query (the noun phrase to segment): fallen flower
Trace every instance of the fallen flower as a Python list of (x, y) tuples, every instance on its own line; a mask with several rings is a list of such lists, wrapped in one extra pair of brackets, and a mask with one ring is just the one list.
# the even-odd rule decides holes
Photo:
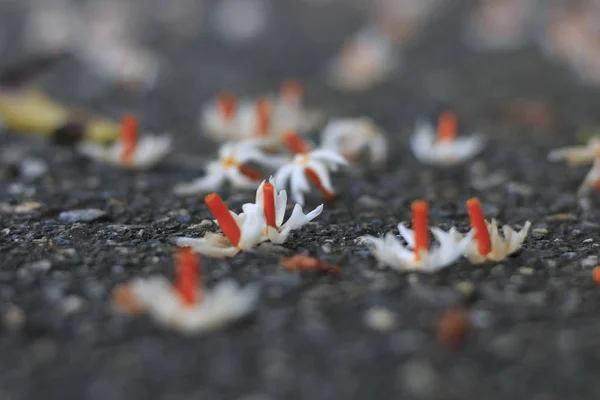
[(595, 190), (600, 190), (600, 147), (595, 150), (595, 155), (594, 162), (590, 170), (587, 174), (583, 181), (578, 190), (578, 196), (582, 197), (588, 195), (590, 191)]
[(263, 211), (264, 219), (264, 236), (263, 240), (269, 240), (276, 244), (281, 244), (285, 242), (291, 231), (295, 230), (308, 223), (321, 214), (324, 205), (320, 205), (312, 211), (307, 214), (303, 213), (302, 205), (296, 204), (291, 215), (285, 223), (283, 223), (287, 204), (287, 191), (281, 190), (278, 194), (275, 185), (275, 180), (271, 177), (268, 183), (263, 181), (257, 190), (255, 204), (244, 204), (244, 213), (252, 206), (259, 208)]
[(215, 218), (224, 235), (220, 235), (212, 233), (208, 233), (202, 238), (196, 238), (182, 237), (176, 238), (176, 244), (181, 247), (191, 247), (196, 251), (204, 255), (217, 258), (233, 257), (241, 251), (246, 250), (250, 250), (263, 241), (264, 229), (264, 214), (262, 208), (250, 205), (244, 208), (244, 213), (239, 215), (229, 210), (218, 194), (214, 193), (205, 196), (205, 202), (208, 207)]
[(370, 118), (366, 117), (359, 118), (344, 118), (330, 121), (323, 130), (321, 137), (321, 147), (338, 153), (344, 156), (349, 163), (358, 164), (363, 153), (368, 153), (368, 161), (375, 166), (380, 166), (385, 163), (387, 156), (387, 140), (385, 136)]
[(327, 66), (327, 75), (329, 83), (338, 89), (350, 91), (358, 91), (365, 90), (388, 77), (391, 72), (400, 64), (400, 58), (399, 51), (394, 46), (390, 38), (374, 26), (367, 26), (345, 42), (339, 52)]
[(175, 186), (174, 192), (179, 195), (188, 195), (200, 193), (205, 193), (217, 190), (227, 181), (235, 188), (249, 189), (255, 188), (263, 177), (263, 173), (247, 164), (254, 163), (266, 166), (275, 167), (281, 164), (282, 160), (278, 157), (274, 156), (268, 156), (261, 151), (260, 146), (265, 142), (258, 140), (246, 140), (239, 142), (229, 142), (224, 144), (220, 147), (218, 155), (219, 159), (208, 163), (206, 167), (206, 175), (191, 182), (187, 183), (181, 183)]
[(202, 127), (204, 132), (214, 139), (220, 141), (224, 141), (238, 139), (238, 125), (237, 120), (238, 104), (238, 100), (235, 94), (230, 92), (222, 92), (202, 110), (199, 121)]
[[(494, 218), (490, 224), (485, 219), (481, 207), (480, 201), (476, 198), (472, 198), (467, 201), (467, 208), (472, 228), (474, 240), (467, 244), (464, 254), (472, 264), (480, 264), (490, 261), (497, 262), (502, 260), (519, 250), (529, 231), (531, 224), (528, 220), (522, 229), (518, 233), (507, 224), (502, 227), (503, 237), (500, 235), (496, 221)], [(462, 240), (462, 235), (455, 230), (450, 231), (455, 237), (456, 240)]]
[(286, 144), (290, 150), (295, 155), (292, 161), (280, 167), (275, 174), (275, 181), (279, 187), (286, 186), (289, 179), (293, 199), (300, 205), (304, 205), (304, 194), (310, 190), (309, 179), (313, 184), (322, 193), (326, 200), (330, 200), (334, 198), (335, 194), (328, 171), (337, 171), (339, 165), (348, 165), (347, 161), (339, 154), (333, 151), (326, 149), (316, 149), (311, 151), (308, 145), (296, 133), (290, 132), (285, 135), (285, 140)]
[(317, 258), (303, 255), (297, 255), (287, 258), (282, 259), (280, 263), (285, 269), (293, 271), (306, 271), (329, 272), (333, 273), (337, 275), (340, 274), (342, 269), (339, 266), (327, 263)]
[(399, 233), (407, 243), (408, 247), (404, 246), (391, 232), (387, 233), (384, 238), (377, 238), (369, 235), (364, 237), (367, 243), (372, 246), (372, 253), (379, 261), (399, 271), (419, 271), (429, 273), (435, 272), (455, 262), (463, 253), (473, 236), (471, 232), (464, 238), (459, 239), (451, 232), (445, 232), (441, 229), (432, 227), (431, 230), (440, 245), (436, 248), (430, 250), (428, 232), (428, 204), (423, 201), (416, 201), (412, 203), (413, 230), (406, 228), (402, 223), (398, 225)]
[(128, 114), (122, 118), (121, 125), (121, 135), (119, 140), (115, 143), (107, 147), (93, 142), (84, 142), (79, 145), (79, 151), (88, 157), (92, 159), (104, 162), (124, 169), (139, 170), (143, 170), (148, 169), (158, 164), (171, 150), (172, 140), (169, 135), (155, 136), (149, 135), (138, 138), (138, 121), (135, 116)]
[(578, 146), (564, 147), (553, 150), (548, 155), (548, 161), (555, 162), (565, 160), (572, 166), (590, 163), (593, 162), (597, 151), (600, 150), (600, 138), (596, 137), (591, 137), (585, 146)]
[(465, 161), (477, 155), (484, 147), (485, 141), (480, 135), (474, 135), (467, 137), (457, 138), (457, 124), (456, 117), (450, 113), (442, 113), (438, 119), (437, 134), (434, 127), (430, 123), (422, 121), (418, 121), (415, 133), (411, 140), (411, 145), (414, 155), (422, 162), (426, 164), (439, 165), (445, 166), (457, 164)]
[(258, 289), (252, 285), (241, 290), (235, 282), (228, 280), (219, 283), (211, 290), (203, 290), (199, 271), (200, 263), (198, 257), (188, 248), (178, 249), (176, 260), (176, 281), (173, 286), (165, 277), (137, 278), (124, 286), (118, 287), (113, 293), (113, 300), (118, 309), (135, 314), (145, 311), (162, 326), (189, 334), (202, 333), (216, 330), (225, 326), (248, 315), (255, 308), (258, 297)]

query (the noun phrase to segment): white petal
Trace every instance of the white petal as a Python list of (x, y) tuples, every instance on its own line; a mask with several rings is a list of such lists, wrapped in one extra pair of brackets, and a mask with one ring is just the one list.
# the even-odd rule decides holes
[(414, 248), (415, 244), (415, 236), (414, 231), (408, 228), (402, 223), (398, 224), (398, 228), (400, 235), (407, 243), (409, 248)]
[(241, 250), (233, 246), (229, 247), (219, 247), (215, 246), (209, 242), (204, 238), (198, 238), (180, 237), (176, 238), (176, 242), (177, 246), (182, 247), (191, 247), (197, 252), (204, 255), (215, 258), (220, 258), (233, 257)]

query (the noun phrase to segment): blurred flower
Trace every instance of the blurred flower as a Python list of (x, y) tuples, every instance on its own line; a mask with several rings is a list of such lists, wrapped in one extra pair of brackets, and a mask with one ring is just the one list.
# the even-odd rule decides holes
[(586, 145), (587, 146), (580, 146), (564, 147), (553, 150), (548, 155), (548, 160), (553, 162), (566, 160), (572, 166), (589, 163), (593, 162), (597, 153), (600, 149), (600, 137), (591, 137)]
[(415, 132), (411, 140), (411, 146), (414, 154), (422, 163), (437, 165), (454, 165), (465, 161), (477, 155), (484, 147), (485, 141), (481, 136), (475, 135), (468, 137), (457, 138), (457, 124), (456, 117), (450, 113), (443, 113), (438, 120), (437, 133), (435, 127), (428, 122), (418, 121)]

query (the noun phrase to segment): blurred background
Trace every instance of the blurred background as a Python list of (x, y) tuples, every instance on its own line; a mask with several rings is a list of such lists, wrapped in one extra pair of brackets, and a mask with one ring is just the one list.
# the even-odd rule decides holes
[[(67, 52), (72, 56), (68, 62), (61, 64), (43, 84), (50, 92), (69, 102), (88, 106), (115, 117), (126, 109), (136, 112), (157, 129), (197, 130), (196, 117), (201, 105), (225, 88), (247, 95), (276, 90), (283, 79), (299, 77), (307, 86), (308, 96), (319, 105), (331, 104), (330, 114), (368, 114), (383, 121), (390, 120), (400, 105), (399, 99), (390, 99), (390, 93), (402, 93), (407, 122), (435, 102), (461, 102), (457, 107), (476, 118), (490, 110), (481, 108), (503, 97), (524, 98), (529, 106), (536, 106), (540, 92), (545, 91), (545, 102), (568, 95), (566, 87), (595, 87), (600, 84), (600, 0), (217, 0), (2, 0), (1, 5), (0, 49), (5, 64), (33, 54)], [(384, 93), (376, 102), (364, 100), (363, 94), (370, 91)], [(576, 111), (570, 114), (581, 124), (589, 122)], [(533, 118), (544, 111), (533, 107)]]

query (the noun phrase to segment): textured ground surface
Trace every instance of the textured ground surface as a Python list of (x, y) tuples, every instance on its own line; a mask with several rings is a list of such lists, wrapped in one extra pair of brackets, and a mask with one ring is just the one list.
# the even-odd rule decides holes
[[(87, 161), (65, 149), (9, 135), (0, 138), (2, 158), (17, 151), (47, 161), (50, 172), (31, 182), (5, 167), (0, 186), (0, 202), (17, 204), (32, 200), (45, 206), (29, 214), (2, 213), (0, 230), (0, 398), (5, 399), (312, 399), (359, 399), (394, 398), (478, 399), (527, 398), (532, 399), (599, 398), (595, 368), (600, 361), (598, 308), (600, 293), (590, 277), (600, 237), (597, 204), (584, 213), (573, 194), (588, 167), (570, 169), (544, 161), (549, 148), (574, 141), (574, 126), (595, 122), (599, 94), (576, 84), (566, 71), (543, 60), (533, 47), (514, 55), (478, 56), (460, 48), (454, 9), (440, 18), (413, 49), (408, 50), (404, 70), (388, 83), (364, 94), (341, 95), (319, 82), (319, 68), (345, 35), (361, 22), (350, 12), (340, 25), (339, 13), (329, 9), (316, 16), (299, 9), (284, 16), (264, 42), (245, 48), (230, 49), (208, 36), (194, 43), (162, 45), (164, 55), (174, 62), (154, 93), (129, 95), (100, 89), (74, 61), (61, 65), (46, 78), (43, 85), (60, 98), (117, 117), (125, 110), (135, 111), (149, 128), (175, 132), (179, 150), (157, 171), (132, 175)], [(309, 102), (334, 115), (370, 115), (390, 133), (392, 160), (384, 172), (363, 176), (341, 175), (335, 182), (341, 194), (315, 222), (292, 236), (286, 246), (292, 252), (305, 252), (344, 266), (341, 277), (284, 272), (273, 255), (249, 252), (227, 261), (205, 260), (203, 273), (208, 285), (225, 276), (262, 285), (262, 295), (256, 315), (238, 325), (204, 337), (187, 338), (157, 329), (150, 320), (125, 318), (114, 313), (108, 300), (111, 287), (132, 277), (157, 273), (172, 276), (172, 236), (202, 236), (201, 221), (209, 216), (200, 198), (177, 198), (169, 192), (176, 182), (193, 178), (212, 152), (195, 127), (195, 113), (203, 100), (225, 86), (251, 95), (275, 88), (288, 75), (306, 79)], [(401, 275), (380, 267), (356, 239), (365, 234), (383, 234), (409, 218), (410, 201), (421, 197), (430, 201), (432, 225), (468, 227), (464, 201), (475, 194), (482, 199), (487, 215), (517, 226), (530, 219), (536, 229), (519, 254), (497, 265), (474, 267), (464, 260), (435, 276)], [(408, 134), (416, 117), (436, 111), (443, 105), (458, 112), (467, 130), (477, 129), (489, 135), (490, 145), (476, 163), (452, 170), (428, 170), (417, 163), (407, 147)], [(451, 305), (466, 306), (475, 325), (461, 347), (453, 350), (436, 340), (435, 317)], [(365, 311), (380, 306), (394, 313), (397, 325), (387, 333), (375, 332), (364, 323)], [(63, 222), (58, 217), (62, 211), (97, 207), (107, 215), (90, 223)], [(531, 125), (524, 100), (546, 104), (551, 116)], [(476, 175), (486, 166), (485, 174), (502, 173), (507, 178), (494, 187), (481, 189)], [(228, 202), (234, 209), (253, 196), (249, 193), (227, 193)], [(456, 289), (459, 282), (471, 282), (476, 290), (469, 296)]]

